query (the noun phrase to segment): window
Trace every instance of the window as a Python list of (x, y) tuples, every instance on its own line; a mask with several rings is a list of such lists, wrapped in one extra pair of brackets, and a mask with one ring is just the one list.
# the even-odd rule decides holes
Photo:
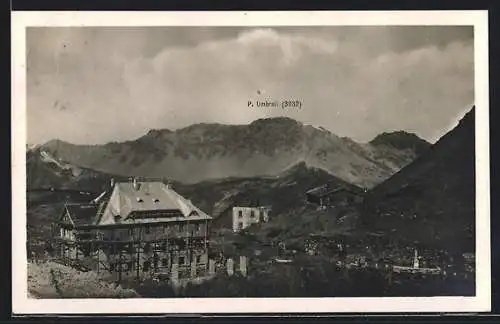
[(240, 222), (238, 224), (238, 229), (241, 229), (239, 230), (243, 229), (243, 224), (244, 223)]
[(180, 224), (179, 226), (179, 230), (180, 232), (184, 232), (185, 229), (184, 224)]
[(250, 214), (251, 218), (255, 218), (255, 213), (252, 209)]
[(155, 202), (153, 203), (159, 203), (159, 199), (157, 198), (156, 197), (153, 201)]
[(154, 264), (154, 269), (156, 270), (158, 269), (159, 261), (157, 257), (156, 257), (153, 262)]
[(150, 261), (144, 261), (143, 266), (143, 272), (145, 272), (149, 271), (150, 267)]
[(198, 223), (196, 224), (195, 225), (195, 231), (198, 232), (200, 231), (201, 227), (202, 226)]
[(165, 258), (163, 260), (162, 258), (162, 263), (161, 263), (163, 267), (167, 267), (168, 265), (168, 260), (169, 259)]
[(149, 226), (146, 226), (145, 229), (145, 234), (150, 234), (151, 232), (151, 230)]
[(179, 258), (179, 262), (178, 263), (180, 264), (184, 264), (185, 262), (185, 257), (181, 256)]
[(241, 218), (243, 217), (243, 213), (240, 209), (240, 211), (238, 211), (238, 217)]

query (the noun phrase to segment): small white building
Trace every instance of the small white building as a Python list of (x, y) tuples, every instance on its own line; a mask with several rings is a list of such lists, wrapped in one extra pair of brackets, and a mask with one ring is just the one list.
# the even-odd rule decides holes
[(248, 207), (234, 206), (232, 209), (232, 222), (233, 232), (237, 232), (248, 227), (253, 224), (264, 222), (268, 222), (269, 218), (269, 214), (271, 210), (271, 207), (267, 206)]

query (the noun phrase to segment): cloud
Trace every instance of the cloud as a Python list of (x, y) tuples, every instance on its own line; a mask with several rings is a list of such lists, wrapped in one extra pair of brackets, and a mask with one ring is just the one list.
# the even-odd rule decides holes
[[(443, 134), (474, 99), (473, 47), (471, 41), (466, 39), (411, 47), (397, 42), (392, 29), (352, 29), (347, 33), (332, 29), (313, 29), (306, 32), (287, 32), (282, 29), (262, 28), (247, 30), (220, 38), (214, 36), (205, 41), (187, 46), (165, 46), (153, 52), (148, 44), (162, 38), (158, 32), (155, 39), (142, 39), (139, 32), (130, 37), (112, 37), (113, 33), (96, 30), (81, 32), (76, 28), (54, 31), (46, 30), (29, 44), (28, 65), (28, 141), (41, 143), (55, 137), (77, 143), (98, 143), (139, 137), (152, 128), (179, 128), (198, 122), (247, 123), (258, 118), (285, 115), (310, 124), (320, 125), (339, 135), (365, 141), (384, 131), (402, 129), (416, 132), (432, 142)], [(260, 97), (271, 100), (297, 99), (303, 102), (302, 110), (249, 109), (246, 102)]]

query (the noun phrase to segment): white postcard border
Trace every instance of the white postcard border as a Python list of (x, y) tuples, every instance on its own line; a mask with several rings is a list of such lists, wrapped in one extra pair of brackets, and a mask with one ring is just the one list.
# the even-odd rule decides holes
[[(148, 314), (189, 313), (314, 313), (433, 312), (476, 312), (489, 311), (491, 307), (490, 212), (489, 169), (489, 135), (488, 28), (487, 11), (349, 11), (339, 12), (316, 11), (302, 12), (298, 11), (276, 12), (101, 12), (15, 12), (11, 13), (12, 73), (12, 190), (13, 196), (12, 235), (12, 264), (13, 314), (86, 314), (107, 313)], [(199, 298), (151, 299), (29, 299), (27, 293), (26, 208), (26, 47), (25, 27), (47, 26), (272, 26), (324, 26), (342, 25), (346, 26), (389, 25), (432, 25), (437, 26), (460, 25), (474, 25), (476, 134), (476, 297), (352, 298)]]

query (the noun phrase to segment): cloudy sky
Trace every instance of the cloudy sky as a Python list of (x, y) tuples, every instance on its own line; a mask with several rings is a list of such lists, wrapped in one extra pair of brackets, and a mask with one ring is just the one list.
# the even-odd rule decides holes
[[(383, 131), (404, 130), (413, 132), (433, 143), (457, 123), (474, 102), (473, 27), (332, 27), (237, 28), (231, 27), (112, 27), (29, 28), (27, 32), (27, 103), (28, 143), (37, 144), (56, 138), (75, 143), (103, 143), (137, 138), (154, 128), (176, 129), (198, 122), (241, 124), (260, 118), (276, 116), (287, 116), (308, 124), (324, 127), (340, 136), (348, 136), (358, 141), (367, 141)], [(248, 108), (247, 101), (257, 99), (299, 99), (303, 109)]]

